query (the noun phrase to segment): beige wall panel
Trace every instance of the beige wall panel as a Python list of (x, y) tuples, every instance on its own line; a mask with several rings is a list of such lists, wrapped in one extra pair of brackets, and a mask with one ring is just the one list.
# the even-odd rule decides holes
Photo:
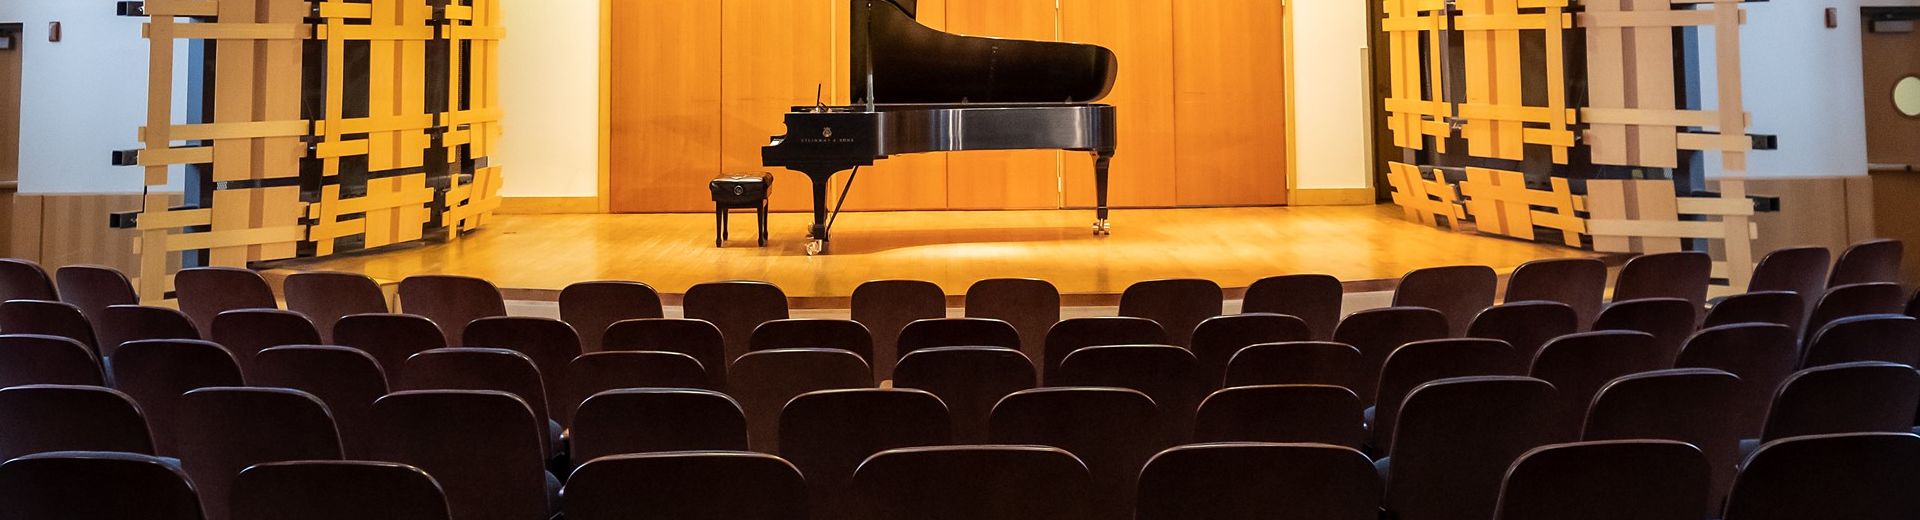
[(41, 247), (42, 209), (44, 197), (32, 195), (14, 195), (7, 212), (0, 214), (9, 217), (8, 227), (10, 231), (8, 256), (39, 262), (41, 254)]
[[(1063, 40), (1105, 46), (1121, 57), (1120, 77), (1112, 93), (1103, 102), (1116, 106), (1119, 119), (1119, 151), (1111, 165), (1109, 203), (1113, 206), (1171, 206), (1176, 203), (1175, 158), (1173, 24), (1174, 0), (1063, 0), (1061, 6)], [(1091, 154), (1066, 153), (1063, 163), (1063, 189), (1068, 207), (1092, 207), (1096, 201)]]
[[(786, 169), (761, 167), (761, 150), (772, 136), (785, 134), (783, 117), (791, 106), (815, 104), (818, 91), (824, 100), (834, 93), (833, 5), (846, 3), (838, 0), (794, 0), (775, 2), (760, 0), (722, 0), (721, 55), (721, 170), (725, 172), (771, 171), (777, 176), (772, 204), (775, 210), (794, 211), (811, 209), (810, 181), (806, 175)], [(704, 188), (694, 195), (705, 197)]]
[(8, 221), (0, 224), (0, 258), (17, 256), (14, 253), (13, 238), (16, 234), (14, 228), (22, 224), (14, 216), (17, 196), (15, 192), (9, 189), (0, 188), (0, 217), (5, 217)]
[(1215, 0), (1203, 2), (1177, 1), (1173, 5), (1175, 81), (1175, 127), (1177, 131), (1177, 202), (1181, 205), (1243, 205), (1284, 204), (1286, 200), (1286, 142), (1282, 5), (1272, 0)]
[(649, 0), (615, 2), (612, 12), (612, 65), (611, 148), (612, 176), (609, 187), (613, 209), (618, 212), (712, 211), (705, 184), (720, 171), (722, 134), (721, 51), (722, 3), (711, 0)]
[(1906, 243), (1902, 267), (1902, 282), (1909, 287), (1920, 285), (1920, 213), (1913, 210), (1913, 202), (1920, 199), (1920, 174), (1903, 172), (1893, 173), (1872, 173), (1872, 197), (1871, 204), (1876, 237), (1900, 239)]
[[(1060, 152), (1039, 150), (996, 152), (962, 152), (949, 155), (948, 206), (954, 209), (1054, 208), (1059, 206), (1059, 176)], [(1058, 18), (1055, 0), (966, 0), (947, 4), (947, 30), (958, 34), (1050, 41), (1058, 39)]]
[[(1750, 218), (1758, 225), (1759, 234), (1753, 245), (1756, 261), (1768, 252), (1789, 247), (1818, 246), (1830, 249), (1836, 256), (1851, 243), (1849, 239), (1848, 194), (1847, 177), (1826, 178), (1771, 179), (1751, 178), (1746, 182), (1749, 193), (1758, 196), (1775, 196), (1780, 198), (1781, 208), (1779, 212), (1759, 213)], [(1718, 189), (1718, 182), (1709, 181), (1710, 189)], [(1722, 247), (1716, 241), (1713, 245), (1715, 252)]]
[(115, 212), (141, 210), (141, 194), (116, 195), (59, 195), (39, 196), (41, 218), (39, 262), (50, 271), (61, 266), (79, 264), (96, 264), (114, 267), (131, 276), (139, 270), (132, 246), (138, 233), (132, 230), (112, 229), (107, 226), (108, 215)]

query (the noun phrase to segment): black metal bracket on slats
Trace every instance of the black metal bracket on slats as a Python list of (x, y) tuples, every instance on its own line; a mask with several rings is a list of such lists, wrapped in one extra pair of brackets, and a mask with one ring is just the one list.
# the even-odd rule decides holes
[(145, 3), (141, 1), (120, 1), (116, 3), (116, 15), (130, 17), (146, 17)]
[(137, 166), (139, 163), (139, 156), (140, 150), (136, 149), (130, 150), (117, 150), (112, 152), (111, 164), (114, 166)]
[(1778, 149), (1778, 136), (1774, 135), (1758, 134), (1749, 135), (1752, 141), (1754, 150), (1767, 150), (1769, 151)]
[(138, 218), (142, 211), (125, 211), (123, 212), (114, 212), (109, 214), (109, 227), (113, 229), (133, 229), (137, 227), (138, 223)]

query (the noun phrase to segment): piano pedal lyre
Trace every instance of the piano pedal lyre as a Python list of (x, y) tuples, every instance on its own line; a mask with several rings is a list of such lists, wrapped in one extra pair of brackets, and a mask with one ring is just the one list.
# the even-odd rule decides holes
[(1111, 235), (1111, 227), (1110, 222), (1106, 219), (1097, 219), (1092, 228), (1094, 236), (1107, 236)]

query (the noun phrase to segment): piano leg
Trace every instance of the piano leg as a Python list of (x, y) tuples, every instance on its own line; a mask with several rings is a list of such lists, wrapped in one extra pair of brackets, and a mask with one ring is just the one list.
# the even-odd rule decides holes
[(810, 241), (807, 247), (808, 255), (827, 254), (830, 237), (827, 224), (828, 212), (827, 202), (829, 189), (833, 172), (828, 172), (823, 175), (807, 172), (813, 183), (813, 205), (814, 223), (810, 226), (809, 235)]
[(1112, 152), (1095, 152), (1095, 159), (1094, 168), (1096, 188), (1096, 213), (1097, 219), (1093, 226), (1093, 233), (1097, 236), (1103, 236), (1110, 235), (1109, 210), (1108, 201), (1109, 169)]

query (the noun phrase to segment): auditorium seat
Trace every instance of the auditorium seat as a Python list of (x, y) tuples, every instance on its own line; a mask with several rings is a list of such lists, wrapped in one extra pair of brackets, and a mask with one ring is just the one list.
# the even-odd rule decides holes
[(1256, 281), (1249, 286), (1243, 298), (1242, 313), (1271, 313), (1295, 316), (1303, 320), (1313, 333), (1312, 340), (1321, 341), (1330, 340), (1341, 316), (1344, 293), (1344, 288), (1338, 279), (1328, 275), (1314, 274), (1300, 274), (1268, 277)]
[(882, 452), (866, 460), (855, 474), (853, 485), (858, 504), (850, 518), (868, 520), (916, 518), (1054, 520), (1091, 520), (1095, 518), (1121, 518), (1096, 516), (1091, 511), (1108, 497), (1095, 498), (1086, 467), (1064, 450), (1042, 446), (955, 446), (907, 448)]
[(1375, 452), (1386, 453), (1391, 449), (1399, 411), (1408, 395), (1417, 387), (1436, 380), (1461, 377), (1522, 375), (1516, 369), (1513, 347), (1499, 340), (1468, 338), (1414, 341), (1395, 349), (1383, 365), (1376, 394), (1378, 398), (1376, 405), (1367, 411), (1371, 432), (1370, 444)]
[(373, 441), (369, 416), (373, 402), (387, 393), (388, 387), (381, 367), (373, 357), (357, 349), (334, 346), (287, 346), (264, 349), (255, 358), (247, 379), (255, 386), (289, 388), (307, 392), (325, 403), (333, 418), (340, 437), (345, 457), (364, 460), (368, 455)]
[(441, 329), (429, 319), (420, 316), (403, 314), (360, 314), (343, 317), (335, 325), (333, 337), (335, 343), (366, 352), (376, 360), (383, 371), (389, 387), (397, 387), (403, 378), (407, 359), (418, 352), (448, 347)]
[(463, 334), (470, 323), (481, 318), (507, 316), (503, 296), (492, 283), (479, 278), (450, 275), (413, 275), (399, 282), (398, 293), (402, 312), (427, 318), (439, 326), (449, 346), (469, 346), (463, 340)]
[(1802, 335), (1804, 341), (1810, 342), (1814, 335), (1822, 331), (1828, 324), (1841, 319), (1860, 316), (1903, 313), (1908, 294), (1899, 285), (1891, 283), (1871, 283), (1835, 287), (1829, 290), (1819, 300), (1807, 322)]
[(1710, 516), (1707, 498), (1709, 494), (1708, 463), (1698, 448), (1685, 443), (1665, 440), (1612, 440), (1551, 445), (1532, 450), (1516, 460), (1501, 486), (1494, 520), (1697, 520)]
[(501, 317), (478, 318), (466, 326), (464, 347), (499, 348), (520, 352), (533, 361), (541, 374), (549, 410), (559, 411), (567, 407), (562, 402), (566, 396), (563, 377), (569, 364), (582, 353), (578, 334), (569, 324), (555, 319), (535, 317)]
[(1829, 287), (1866, 283), (1899, 282), (1904, 245), (1900, 240), (1880, 239), (1855, 243), (1842, 252), (1832, 269), (1827, 285)]
[[(1097, 497), (1093, 518), (1124, 518), (1131, 511), (1139, 471), (1153, 454), (1169, 445), (1164, 435), (1162, 413), (1151, 398), (1135, 390), (1115, 388), (1054, 387), (1020, 391), (1008, 396), (994, 407), (989, 426), (989, 438), (992, 443), (1048, 446), (1060, 448), (1078, 458), (1091, 476), (1092, 490), (1080, 490), (1079, 495)], [(1070, 500), (1074, 498), (1056, 496), (1052, 500)]]
[(905, 326), (919, 320), (946, 318), (945, 292), (937, 285), (927, 281), (911, 280), (874, 280), (861, 283), (850, 295), (850, 319), (863, 325), (870, 332), (873, 352), (870, 362), (874, 365), (877, 381), (892, 379), (896, 364), (905, 353), (898, 350), (898, 341)]
[(0, 464), (0, 510), (9, 518), (34, 519), (96, 519), (201, 520), (203, 516), (194, 488), (178, 467), (158, 457), (139, 454), (108, 452), (74, 452), (70, 451), (29, 455)]
[(791, 399), (805, 393), (823, 390), (873, 387), (871, 369), (859, 356), (849, 351), (837, 349), (776, 349), (749, 353), (736, 360), (731, 368), (727, 393), (738, 401), (746, 417), (753, 450), (765, 453), (779, 453), (779, 416), (784, 407)]
[(1201, 386), (1210, 391), (1221, 388), (1230, 359), (1243, 348), (1257, 344), (1306, 341), (1313, 337), (1305, 322), (1296, 317), (1277, 314), (1252, 313), (1208, 318), (1194, 329), (1189, 348), (1199, 361), (1198, 375)]
[(727, 395), (708, 390), (677, 388), (636, 388), (605, 391), (589, 397), (580, 404), (571, 431), (569, 454), (574, 461), (590, 461), (604, 457), (623, 454), (680, 451), (721, 450), (746, 451), (749, 445), (746, 419), (739, 405)]
[[(1317, 384), (1345, 387), (1359, 395), (1368, 380), (1378, 378), (1368, 376), (1364, 355), (1355, 347), (1340, 343), (1311, 341), (1251, 345), (1236, 352), (1229, 361), (1223, 387), (1277, 384)], [(1364, 392), (1372, 393), (1370, 388)]]
[(1235, 387), (1217, 390), (1201, 402), (1196, 416), (1193, 443), (1238, 442), (1317, 443), (1360, 449), (1365, 443), (1368, 435), (1363, 408), (1356, 394), (1346, 388), (1324, 385), (1263, 385)]
[(111, 267), (92, 265), (72, 265), (59, 268), (55, 273), (60, 300), (78, 307), (94, 326), (96, 337), (103, 338), (107, 336), (103, 329), (103, 314), (108, 307), (116, 305), (134, 305), (139, 303), (138, 297), (128, 278), (121, 272)]
[(690, 451), (610, 456), (589, 461), (574, 472), (563, 493), (564, 513), (569, 520), (627, 520), (639, 518), (656, 518), (682, 520), (808, 520), (810, 511), (805, 480), (794, 466), (777, 457), (758, 453), (731, 451)]
[(1052, 327), (1061, 320), (1061, 297), (1055, 285), (1043, 280), (1022, 278), (997, 278), (978, 281), (970, 286), (965, 296), (964, 317), (997, 319), (1010, 323), (1018, 330), (1021, 338), (1021, 351), (1031, 359), (1038, 361), (1047, 360), (1044, 349)]
[(1736, 324), (1716, 327), (1700, 331), (1690, 338), (1675, 365), (1679, 368), (1710, 368), (1729, 372), (1740, 378), (1731, 420), (1743, 438), (1755, 438), (1759, 436), (1777, 388), (1795, 369), (1798, 363), (1797, 338), (1787, 326), (1774, 324)]
[(23, 300), (0, 301), (0, 333), (45, 335), (68, 338), (82, 343), (97, 356), (100, 352), (93, 328), (79, 309), (70, 304), (56, 301)]
[(1630, 375), (1613, 380), (1601, 388), (1586, 413), (1585, 425), (1581, 440), (1594, 441), (1640, 439), (1661, 439), (1684, 442), (1700, 448), (1708, 465), (1711, 487), (1705, 502), (1716, 512), (1724, 501), (1738, 462), (1740, 432), (1736, 418), (1741, 380), (1736, 376), (1720, 370), (1695, 368), (1662, 370)]
[(1471, 321), (1483, 310), (1494, 305), (1498, 280), (1494, 270), (1485, 266), (1447, 266), (1421, 269), (1405, 273), (1394, 291), (1392, 307), (1423, 307), (1440, 311), (1448, 320), (1450, 335), (1454, 337), (1464, 336)]
[(251, 520), (330, 520), (356, 518), (391, 520), (451, 520), (448, 503), (439, 483), (420, 468), (396, 463), (360, 461), (296, 461), (259, 464), (241, 471), (233, 481), (230, 505), (233, 518)]
[(1645, 333), (1629, 331), (1598, 331), (1565, 336), (1550, 341), (1532, 361), (1529, 372), (1530, 377), (1550, 382), (1557, 390), (1551, 418), (1546, 424), (1556, 439), (1570, 440), (1579, 438), (1589, 407), (1597, 393), (1609, 382), (1624, 376), (1672, 367), (1670, 358), (1664, 356), (1655, 337)]
[(1707, 313), (1702, 328), (1748, 323), (1771, 323), (1791, 327), (1795, 338), (1802, 337), (1801, 329), (1807, 316), (1805, 312), (1804, 297), (1797, 293), (1785, 291), (1764, 291), (1733, 295), (1718, 301)]
[(1761, 258), (1752, 273), (1746, 292), (1786, 291), (1804, 295), (1802, 315), (1810, 315), (1818, 296), (1827, 292), (1828, 269), (1832, 261), (1831, 252), (1824, 247), (1794, 247), (1770, 251)]
[(1686, 342), (1697, 329), (1700, 308), (1684, 300), (1673, 298), (1654, 298), (1638, 300), (1618, 301), (1606, 306), (1592, 328), (1593, 331), (1633, 331), (1645, 333), (1654, 337), (1659, 362), (1669, 365), (1675, 360)]
[(133, 398), (148, 421), (158, 456), (177, 456), (179, 447), (174, 433), (179, 430), (177, 409), (181, 394), (199, 388), (244, 386), (242, 373), (232, 355), (219, 345), (199, 340), (144, 340), (126, 343), (114, 356), (111, 369), (116, 388)]
[(1167, 334), (1171, 345), (1189, 347), (1195, 329), (1202, 321), (1222, 314), (1223, 300), (1221, 287), (1213, 281), (1202, 279), (1167, 279), (1137, 282), (1126, 288), (1121, 295), (1118, 312), (1120, 316), (1146, 318), (1158, 323)]
[(825, 348), (845, 350), (856, 354), (871, 365), (874, 361), (872, 335), (863, 324), (850, 320), (801, 318), (774, 320), (763, 323), (754, 329), (748, 347), (748, 352), (774, 349)]
[(574, 327), (579, 337), (583, 354), (605, 350), (603, 340), (608, 328), (616, 322), (632, 319), (655, 319), (664, 317), (664, 308), (659, 295), (654, 288), (644, 283), (627, 281), (588, 281), (571, 284), (562, 290), (558, 297), (560, 319)]
[(1880, 432), (1909, 432), (1914, 427), (1914, 411), (1920, 408), (1920, 373), (1909, 366), (1883, 362), (1856, 362), (1807, 369), (1795, 373), (1780, 385), (1766, 419), (1765, 428), (1758, 442), (1763, 443), (1794, 437), (1839, 433)]
[(552, 492), (558, 481), (544, 472), (543, 430), (526, 401), (506, 392), (438, 390), (397, 392), (379, 399), (372, 408), (376, 440), (373, 459), (411, 465), (427, 472), (441, 485), (454, 518), (480, 520), (522, 520), (548, 518), (552, 512)]
[(726, 388), (730, 362), (724, 355), (725, 346), (721, 331), (711, 323), (696, 319), (656, 319), (625, 320), (615, 323), (607, 328), (602, 345), (604, 351), (622, 351), (633, 350), (675, 352), (691, 356), (701, 364), (709, 379), (706, 387), (717, 389)]
[(1829, 323), (1812, 337), (1805, 349), (1804, 359), (1800, 366), (1806, 368), (1857, 361), (1885, 361), (1911, 366), (1920, 366), (1920, 319), (1896, 314), (1882, 314), (1843, 318)]
[(1111, 345), (1168, 345), (1169, 337), (1160, 325), (1148, 319), (1132, 317), (1081, 317), (1063, 320), (1053, 325), (1046, 335), (1040, 367), (1042, 380), (1048, 385), (1053, 385), (1055, 374), (1063, 360), (1071, 353), (1085, 347)]
[(216, 387), (193, 390), (182, 395), (177, 406), (176, 436), (183, 470), (188, 474), (200, 496), (208, 520), (225, 520), (238, 517), (229, 514), (230, 492), (235, 478), (242, 470), (259, 463), (313, 460), (336, 460), (342, 457), (341, 444), (333, 422), (324, 404), (312, 395), (289, 389)]
[(1711, 277), (1712, 259), (1707, 253), (1686, 251), (1640, 255), (1628, 260), (1617, 276), (1611, 301), (1616, 302), (1654, 298), (1676, 298), (1686, 301), (1695, 309), (1704, 309)]
[(551, 410), (548, 406), (541, 375), (533, 361), (523, 354), (512, 350), (487, 348), (447, 348), (426, 351), (412, 356), (407, 362), (406, 376), (394, 390), (480, 390), (506, 392), (525, 402), (536, 424), (543, 425), (540, 448), (550, 457), (556, 454), (560, 428), (551, 422)]
[(1370, 405), (1374, 403), (1380, 373), (1389, 354), (1401, 346), (1411, 342), (1450, 337), (1447, 317), (1439, 311), (1421, 307), (1391, 307), (1357, 312), (1342, 320), (1334, 335), (1334, 341), (1352, 346), (1361, 352), (1362, 360), (1358, 373), (1361, 378), (1351, 387), (1361, 398), (1362, 402)]
[(934, 318), (914, 321), (905, 325), (900, 332), (896, 345), (897, 361), (914, 351), (924, 348), (974, 346), (1009, 348), (1018, 351), (1022, 350), (1020, 332), (1009, 323), (1001, 320), (988, 318)]
[(70, 338), (40, 335), (8, 334), (0, 336), (0, 388), (35, 384), (100, 386), (104, 384), (101, 366), (90, 350), (84, 345)]
[(1504, 341), (1513, 348), (1515, 361), (1519, 370), (1523, 371), (1542, 347), (1552, 339), (1581, 331), (1583, 327), (1590, 327), (1591, 321), (1583, 322), (1574, 308), (1563, 303), (1537, 300), (1533, 301), (1515, 301), (1487, 308), (1475, 317), (1468, 329), (1466, 336), (1472, 338), (1484, 338)]
[(659, 351), (609, 351), (585, 354), (578, 357), (569, 364), (563, 373), (551, 376), (560, 379), (561, 393), (558, 402), (561, 406), (553, 411), (562, 426), (570, 426), (574, 410), (586, 399), (603, 391), (631, 388), (682, 388), (711, 389), (707, 375), (698, 361), (684, 354)]
[(950, 444), (952, 440), (950, 419), (942, 402), (932, 394), (919, 390), (846, 389), (811, 392), (796, 397), (785, 406), (780, 419), (780, 455), (801, 471), (809, 489), (809, 509), (816, 520), (833, 520), (850, 516), (852, 506), (847, 487), (857, 467), (870, 456), (889, 449)]
[(52, 281), (42, 267), (29, 260), (10, 258), (0, 258), (0, 302), (15, 300), (29, 300), (54, 301), (59, 299)]
[(1439, 519), (1467, 520), (1493, 517), (1501, 481), (1512, 462), (1531, 449), (1550, 443), (1554, 437), (1547, 426), (1554, 400), (1554, 386), (1538, 379), (1504, 376), (1442, 379), (1417, 387), (1401, 406), (1395, 439), (1387, 457), (1377, 462), (1387, 482), (1383, 505), (1384, 514), (1408, 520)]
[(311, 320), (325, 342), (333, 342), (332, 333), (336, 324), (342, 317), (359, 314), (377, 314), (390, 312), (386, 295), (375, 280), (363, 274), (339, 272), (300, 272), (288, 275), (282, 283), (287, 310), (298, 312)]
[(213, 319), (213, 328), (210, 333), (210, 340), (227, 348), (244, 372), (250, 372), (253, 358), (260, 351), (272, 347), (298, 345), (315, 345), (321, 343), (321, 338), (313, 323), (304, 316), (296, 312), (273, 309), (240, 309), (222, 312)]
[(1547, 301), (1565, 304), (1575, 310), (1577, 327), (1585, 331), (1597, 317), (1604, 302), (1607, 285), (1607, 266), (1602, 260), (1585, 258), (1562, 258), (1529, 261), (1518, 266), (1509, 276), (1504, 301), (1508, 303), (1536, 301)]
[(988, 420), (996, 403), (1011, 393), (1037, 387), (1037, 374), (1032, 362), (1016, 349), (999, 347), (933, 347), (914, 350), (901, 359), (895, 374), (894, 387), (924, 390), (938, 397), (948, 409), (955, 441), (964, 444), (977, 444), (987, 442)]
[(1802, 437), (1780, 440), (1760, 447), (1742, 469), (1736, 481), (1723, 518), (1727, 520), (1898, 520), (1920, 518), (1920, 494), (1913, 493), (1913, 484), (1920, 481), (1920, 438), (1908, 433), (1852, 433)]
[(8, 460), (29, 454), (64, 451), (97, 451), (154, 454), (153, 440), (140, 410), (131, 397), (112, 389), (89, 386), (27, 385), (0, 388), (0, 426), (0, 460)]
[(1305, 444), (1233, 443), (1174, 447), (1158, 454), (1143, 468), (1135, 520), (1376, 520), (1384, 485), (1365, 455), (1351, 448)]
[(134, 305), (113, 305), (103, 311), (101, 322), (95, 324), (99, 334), (99, 350), (103, 358), (111, 358), (120, 345), (130, 341), (161, 339), (198, 339), (202, 337), (199, 330), (185, 314), (172, 308)]
[(695, 284), (686, 291), (683, 302), (685, 318), (704, 320), (712, 324), (721, 331), (725, 346), (722, 361), (730, 365), (747, 352), (753, 332), (762, 323), (789, 318), (787, 297), (779, 287), (769, 283), (754, 281), (725, 281)]
[(180, 270), (175, 276), (175, 291), (178, 298), (179, 309), (191, 319), (203, 334), (211, 334), (215, 317), (225, 311), (245, 309), (277, 309), (278, 305), (273, 292), (264, 279), (256, 272), (248, 269), (229, 267), (199, 267)]
[(1166, 345), (1109, 345), (1082, 348), (1068, 355), (1059, 368), (1058, 377), (1048, 382), (1050, 386), (1113, 387), (1137, 390), (1152, 398), (1158, 406), (1164, 433), (1170, 444), (1184, 443), (1192, 434), (1194, 413), (1208, 389), (1196, 376), (1198, 368), (1196, 358), (1188, 351), (1179, 347)]

